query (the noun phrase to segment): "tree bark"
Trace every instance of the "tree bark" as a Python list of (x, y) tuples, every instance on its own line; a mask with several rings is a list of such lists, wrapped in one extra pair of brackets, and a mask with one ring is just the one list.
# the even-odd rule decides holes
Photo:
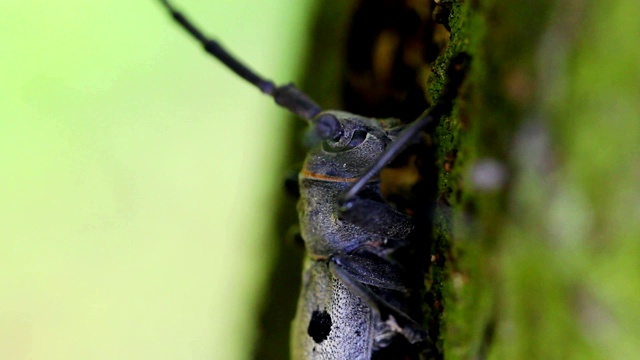
[[(551, 358), (632, 358), (640, 354), (640, 281), (640, 152), (640, 50), (638, 46), (640, 3), (627, 0), (608, 1), (550, 0), (539, 1), (473, 0), (462, 2), (442, 0), (442, 5), (450, 9), (451, 38), (447, 52), (436, 61), (436, 70), (460, 52), (467, 53), (472, 62), (452, 116), (444, 121), (437, 131), (440, 205), (436, 221), (434, 259), (428, 281), (436, 299), (442, 299), (439, 315), (440, 334), (438, 347), (446, 358), (546, 359)], [(433, 97), (442, 81), (431, 81)]]

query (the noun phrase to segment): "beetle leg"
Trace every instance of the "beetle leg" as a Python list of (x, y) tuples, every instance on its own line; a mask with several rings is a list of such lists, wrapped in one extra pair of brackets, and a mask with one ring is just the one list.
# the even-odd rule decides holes
[(365, 198), (357, 197), (344, 204), (340, 209), (340, 214), (343, 219), (356, 225), (371, 233), (394, 239), (403, 239), (407, 237), (413, 229), (413, 224), (410, 217), (402, 213), (385, 203)]
[(366, 285), (359, 281), (350, 274), (342, 267), (332, 260), (329, 265), (332, 274), (338, 279), (353, 293), (359, 297), (372, 309), (379, 314), (382, 319), (396, 332), (403, 335), (410, 343), (415, 344), (426, 340), (426, 331), (416, 322), (403, 312), (393, 306), (376, 294)]
[(331, 261), (342, 268), (345, 272), (355, 280), (361, 283), (385, 289), (395, 290), (407, 293), (408, 289), (405, 285), (407, 282), (406, 276), (403, 275), (399, 267), (393, 266), (390, 262), (376, 256), (368, 256), (340, 254), (336, 254), (331, 257)]

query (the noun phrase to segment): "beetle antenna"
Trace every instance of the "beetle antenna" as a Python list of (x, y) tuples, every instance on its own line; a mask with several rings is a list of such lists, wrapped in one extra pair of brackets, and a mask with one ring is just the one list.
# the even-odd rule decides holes
[(464, 79), (471, 60), (470, 56), (466, 53), (462, 52), (452, 58), (448, 67), (448, 80), (438, 102), (427, 110), (417, 119), (406, 127), (391, 144), (367, 170), (363, 175), (358, 178), (343, 195), (341, 199), (341, 205), (348, 207), (357, 194), (363, 189), (367, 182), (375, 176), (401, 152), (408, 146), (416, 141), (418, 134), (432, 124), (441, 117), (451, 112), (453, 106), (453, 102)]
[(407, 126), (380, 156), (373, 165), (368, 168), (366, 172), (359, 177), (344, 194), (342, 197), (341, 205), (347, 206), (370, 180), (374, 177), (400, 153), (407, 147), (418, 140), (418, 134), (424, 130), (442, 116), (445, 109), (441, 106), (436, 105), (431, 107), (422, 113), (419, 118)]
[(202, 45), (205, 51), (220, 61), (231, 70), (238, 75), (258, 88), (264, 93), (271, 96), (277, 104), (285, 108), (304, 119), (310, 122), (322, 109), (307, 95), (292, 84), (277, 86), (271, 81), (262, 77), (240, 62), (216, 41), (208, 37), (181, 12), (176, 9), (168, 0), (159, 0), (162, 4), (169, 12), (175, 21), (194, 38)]

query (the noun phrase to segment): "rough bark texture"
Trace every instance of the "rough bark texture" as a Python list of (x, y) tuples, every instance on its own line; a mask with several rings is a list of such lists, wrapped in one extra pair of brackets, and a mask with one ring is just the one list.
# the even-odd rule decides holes
[[(451, 8), (450, 23), (452, 35), (447, 54), (466, 51), (472, 59), (469, 75), (461, 91), (454, 115), (443, 122), (436, 134), (439, 152), (440, 190), (442, 206), (437, 217), (435, 254), (445, 258), (434, 263), (431, 274), (432, 289), (442, 297), (440, 348), (446, 358), (536, 359), (541, 358), (633, 358), (640, 353), (640, 281), (640, 186), (640, 49), (638, 45), (640, 5), (634, 1), (619, 0), (606, 2), (567, 0), (523, 1), (487, 0), (444, 3)], [(449, 61), (447, 55), (437, 60), (436, 67)], [(432, 81), (432, 95), (439, 92), (437, 81)]]

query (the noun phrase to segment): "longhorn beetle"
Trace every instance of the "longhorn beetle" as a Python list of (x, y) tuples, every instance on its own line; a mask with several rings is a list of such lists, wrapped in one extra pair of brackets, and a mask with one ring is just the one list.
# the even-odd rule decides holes
[(292, 84), (278, 86), (257, 74), (237, 60), (216, 41), (206, 36), (167, 0), (159, 0), (176, 22), (203, 46), (206, 52), (215, 57), (235, 73), (274, 99), (276, 103), (308, 122), (315, 141), (308, 153), (299, 177), (300, 198), (297, 206), (301, 233), (307, 253), (304, 264), (303, 284), (292, 329), (291, 350), (294, 359), (341, 359), (404, 358), (417, 357), (423, 348), (426, 333), (422, 326), (408, 315), (410, 287), (402, 264), (393, 257), (394, 252), (409, 245), (407, 239), (413, 228), (412, 219), (384, 201), (380, 191), (379, 172), (410, 144), (416, 141), (420, 133), (450, 112), (453, 94), (445, 91), (438, 102), (409, 124), (403, 127), (395, 119), (374, 119), (336, 110), (325, 110)]

